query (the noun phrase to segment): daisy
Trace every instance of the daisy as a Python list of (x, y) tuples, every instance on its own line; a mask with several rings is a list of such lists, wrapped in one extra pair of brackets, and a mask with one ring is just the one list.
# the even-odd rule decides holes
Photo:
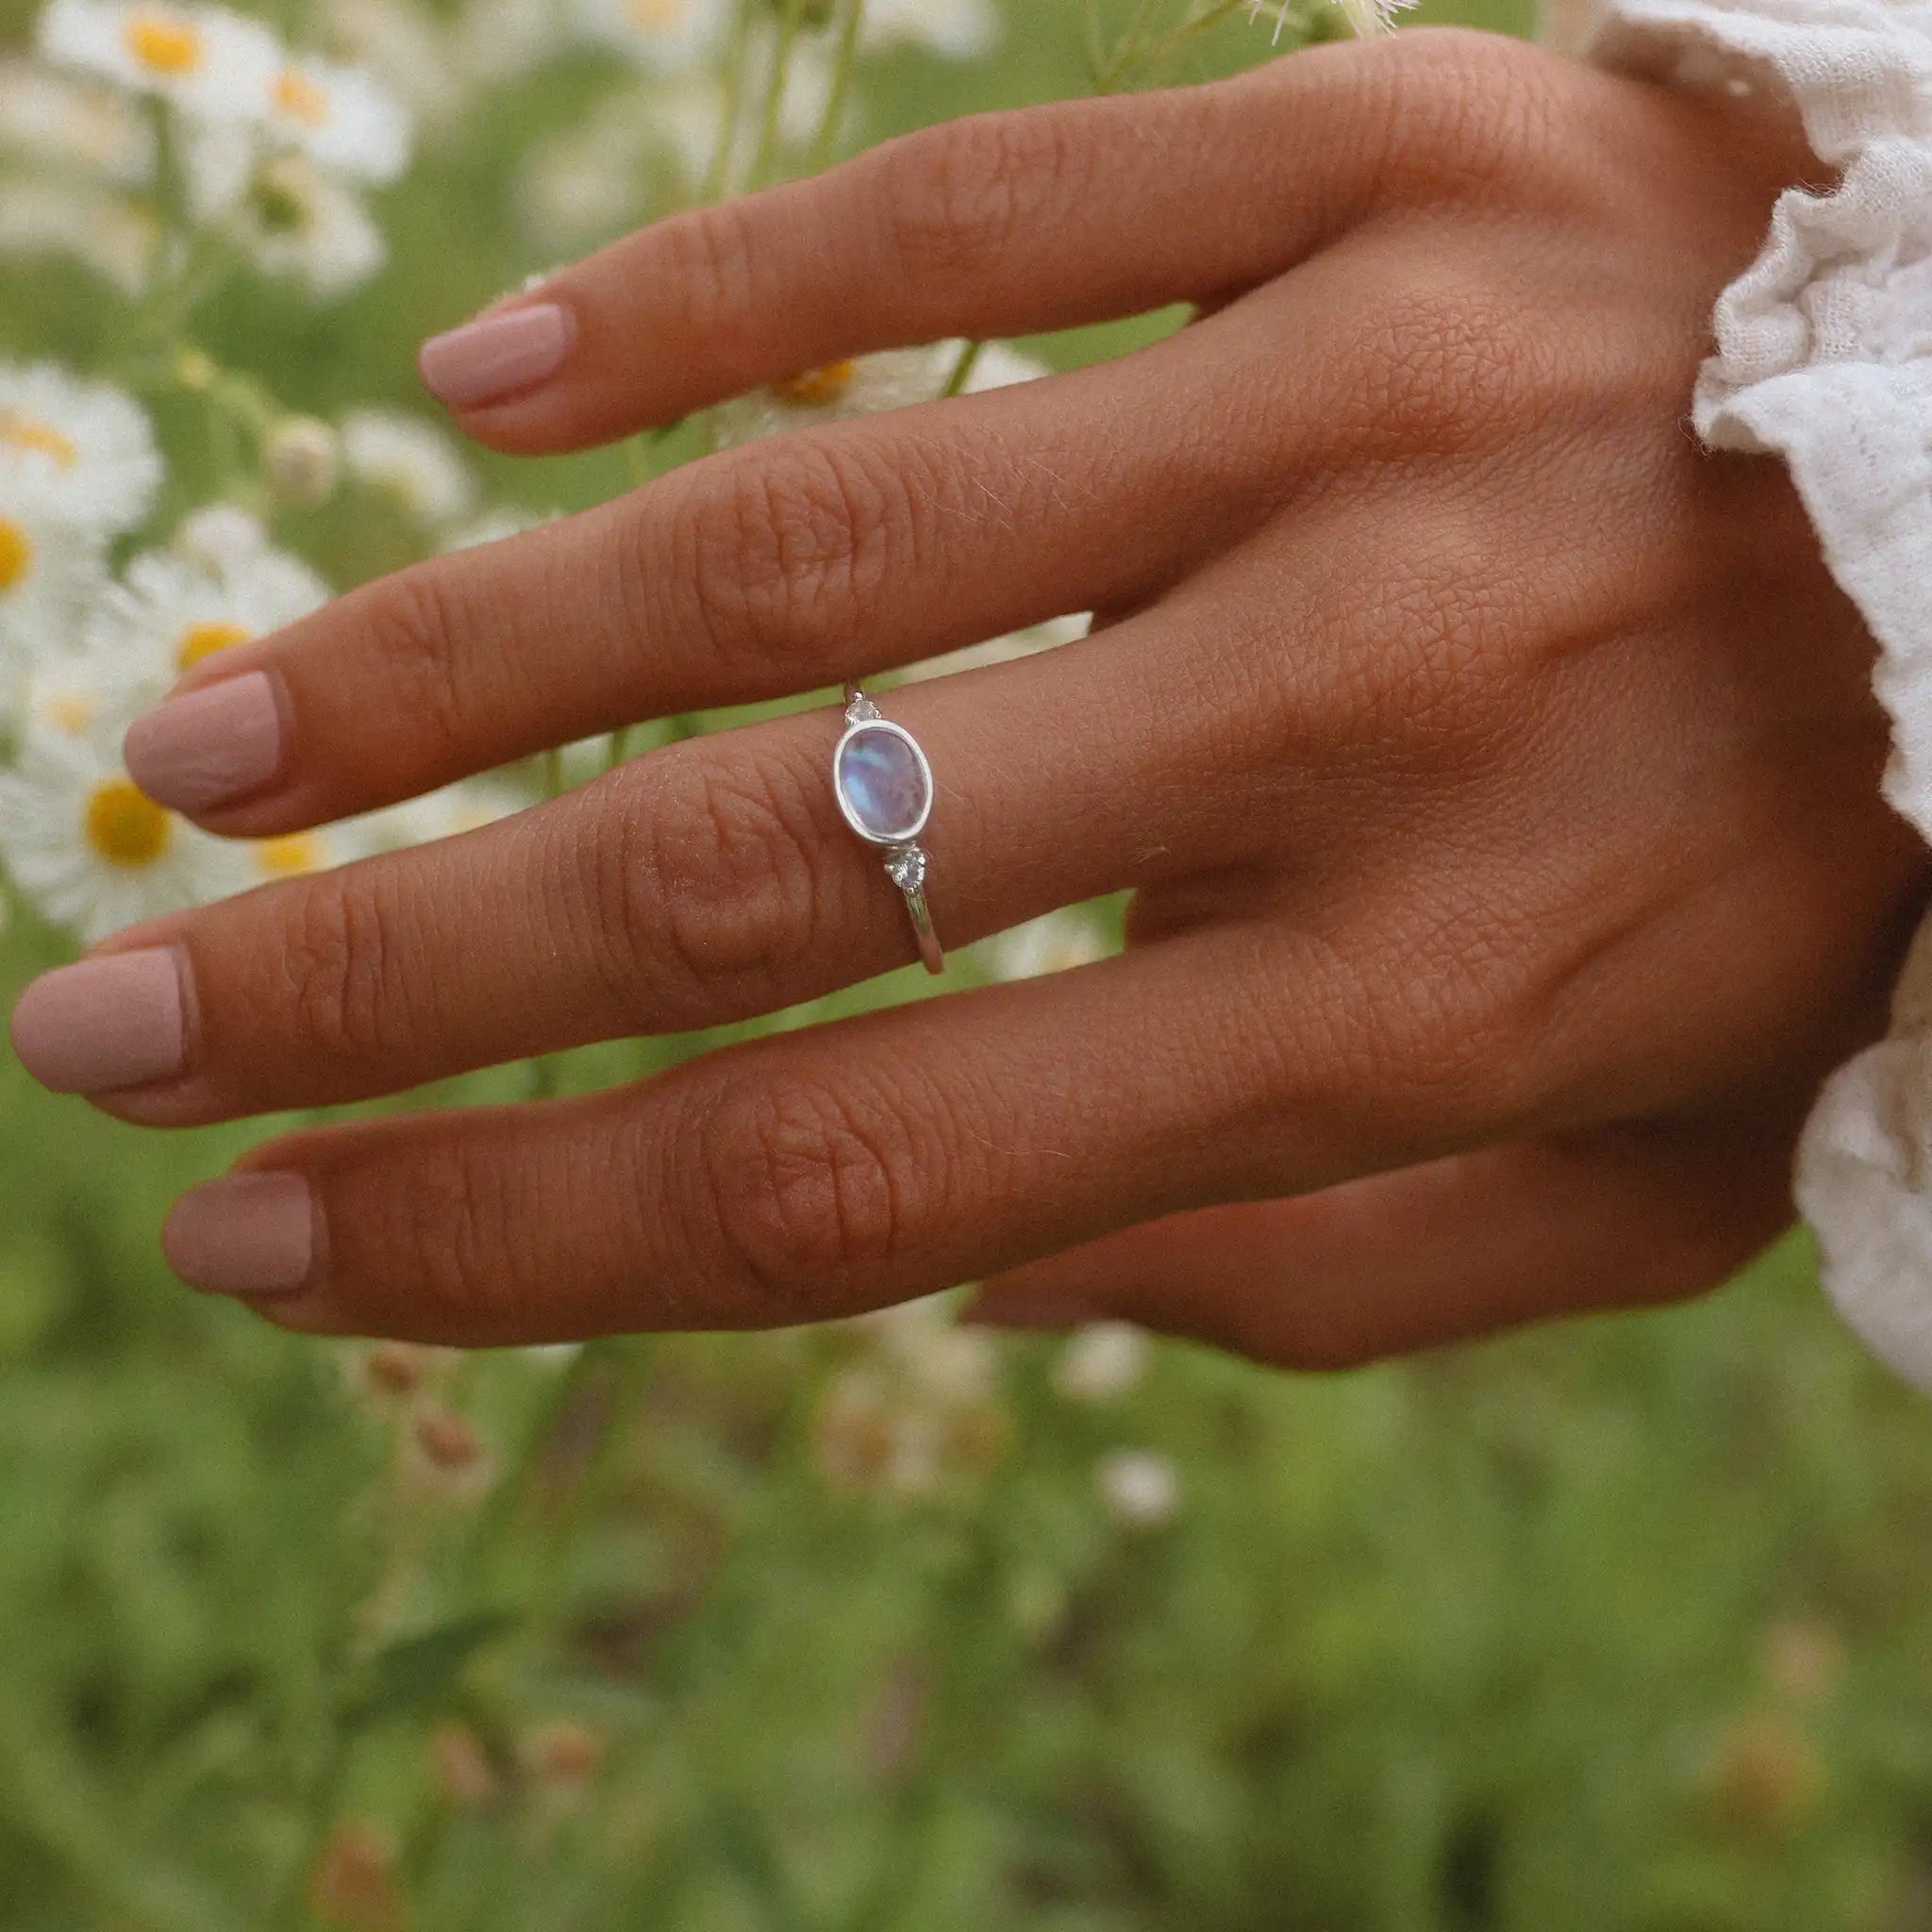
[(28, 663), (18, 707), (20, 728), (27, 742), (52, 737), (86, 743), (111, 754), (128, 726), (148, 702), (149, 691), (127, 665), (91, 649), (46, 651)]
[(0, 361), (0, 470), (25, 472), (39, 483), (55, 512), (105, 536), (122, 535), (145, 520), (163, 474), (148, 416), (128, 395), (106, 384), (82, 381), (52, 364), (21, 365)]
[(121, 584), (106, 591), (87, 626), (86, 650), (122, 666), (152, 699), (161, 695), (177, 677), (216, 653), (271, 633), (312, 612), (327, 600), (327, 588), (307, 565), (284, 553), (263, 548), (212, 571), (166, 552), (150, 552), (133, 558)]
[(190, 210), (200, 223), (224, 225), (261, 273), (301, 281), (321, 297), (342, 294), (379, 271), (387, 256), (382, 234), (353, 189), (324, 170), (304, 154), (291, 150), (263, 156), (257, 133), (238, 124), (202, 129), (183, 148), (184, 168)]
[(285, 61), (270, 84), (263, 117), (270, 138), (308, 156), (318, 166), (375, 186), (392, 182), (404, 172), (408, 160), (411, 133), (408, 114), (365, 70), (303, 55)]
[(135, 92), (158, 97), (198, 121), (257, 119), (283, 60), (274, 35), (258, 23), (217, 6), (170, 4), (170, 0), (50, 0), (39, 24), (39, 49), (52, 62), (95, 74)]
[(155, 153), (154, 130), (129, 99), (111, 90), (68, 78), (30, 59), (0, 60), (0, 145), (29, 154), (39, 162), (68, 166), (126, 185), (143, 184), (152, 175)]
[(729, 25), (729, 0), (575, 0), (575, 16), (580, 34), (594, 43), (608, 46), (658, 72), (680, 73), (704, 64), (721, 42)]
[(11, 657), (19, 665), (28, 657), (73, 641), (82, 605), (100, 586), (102, 567), (101, 540), (95, 532), (62, 515), (51, 480), (24, 465), (0, 464), (0, 665)]
[(247, 882), (237, 849), (204, 833), (141, 794), (115, 758), (88, 739), (49, 735), (30, 740), (15, 768), (0, 775), (0, 857), (16, 885), (44, 916), (90, 944), (138, 920), (221, 897)]
[(382, 268), (387, 253), (381, 231), (355, 193), (297, 154), (288, 154), (267, 160), (256, 173), (240, 208), (236, 229), (243, 247), (264, 273), (299, 281), (320, 297), (339, 296), (367, 280)]
[(425, 524), (446, 524), (466, 516), (475, 507), (476, 484), (451, 440), (428, 424), (395, 410), (367, 409), (352, 411), (341, 423), (342, 448), (347, 471), (354, 479), (390, 497), (409, 516)]
[(1003, 22), (993, 0), (867, 0), (860, 44), (870, 52), (896, 44), (915, 45), (947, 59), (964, 60), (982, 58), (992, 51), (1001, 39)]
[[(720, 447), (748, 441), (763, 436), (934, 400), (942, 394), (967, 345), (955, 340), (914, 348), (889, 351), (824, 365), (722, 406), (711, 413), (714, 436)], [(1047, 368), (1003, 344), (988, 343), (979, 352), (965, 386), (967, 393), (976, 393), (1045, 375)]]

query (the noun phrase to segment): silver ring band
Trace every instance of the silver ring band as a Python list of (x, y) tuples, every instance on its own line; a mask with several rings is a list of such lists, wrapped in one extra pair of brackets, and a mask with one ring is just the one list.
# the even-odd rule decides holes
[(918, 840), (931, 812), (935, 794), (931, 771), (923, 749), (907, 729), (888, 720), (858, 685), (845, 686), (845, 726), (833, 756), (833, 787), (845, 822), (861, 839), (885, 849), (884, 871), (905, 897), (922, 960), (930, 974), (943, 972), (943, 953), (934, 933), (924, 891), (930, 858)]

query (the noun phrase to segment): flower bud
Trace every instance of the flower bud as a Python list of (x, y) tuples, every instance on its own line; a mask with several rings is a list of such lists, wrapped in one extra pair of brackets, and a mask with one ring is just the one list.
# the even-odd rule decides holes
[(449, 1409), (429, 1408), (416, 1419), (412, 1432), (416, 1445), (428, 1464), (437, 1471), (451, 1475), (469, 1474), (481, 1464), (484, 1451), (480, 1438), (467, 1421)]
[(1124, 1527), (1149, 1530), (1166, 1525), (1176, 1514), (1181, 1497), (1178, 1474), (1168, 1457), (1148, 1451), (1124, 1450), (1106, 1457), (1096, 1472), (1096, 1482), (1103, 1504), (1110, 1515)]
[(423, 1386), (427, 1374), (429, 1356), (426, 1350), (408, 1343), (386, 1341), (370, 1348), (363, 1357), (363, 1374), (372, 1388), (387, 1395), (404, 1397), (413, 1394)]
[(408, 1915), (396, 1881), (396, 1851), (390, 1838), (376, 1826), (364, 1821), (343, 1821), (331, 1829), (322, 1848), (311, 1878), (310, 1896), (315, 1914), (324, 1924), (361, 1932), (403, 1932)]
[(341, 475), (341, 441), (331, 425), (314, 417), (295, 415), (283, 418), (269, 430), (263, 443), (263, 468), (269, 487), (279, 500), (294, 508), (320, 506), (334, 494)]
[(1051, 1374), (1054, 1388), (1065, 1400), (1100, 1405), (1116, 1400), (1130, 1392), (1145, 1375), (1151, 1348), (1144, 1331), (1125, 1323), (1105, 1321), (1081, 1329), (1063, 1346)]
[(482, 1738), (467, 1724), (452, 1722), (438, 1725), (427, 1742), (434, 1785), (444, 1805), (455, 1810), (476, 1811), (488, 1807), (499, 1791), (499, 1779)]
[(604, 1749), (601, 1740), (586, 1725), (568, 1720), (557, 1720), (536, 1726), (524, 1739), (519, 1755), (528, 1774), (541, 1784), (561, 1791), (575, 1792), (591, 1782), (603, 1764)]

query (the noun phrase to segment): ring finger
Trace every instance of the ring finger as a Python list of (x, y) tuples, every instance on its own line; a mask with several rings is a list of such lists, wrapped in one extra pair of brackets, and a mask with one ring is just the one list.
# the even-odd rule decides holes
[[(348, 1100), (595, 1039), (686, 1029), (795, 1004), (905, 961), (913, 950), (905, 910), (879, 860), (843, 824), (829, 772), (838, 716), (822, 709), (667, 747), (560, 799), (462, 837), (274, 886), (118, 935), (108, 952), (44, 977), (22, 997), (13, 1028), (22, 1060), (48, 1085), (101, 1095), (123, 1117), (160, 1125)], [(928, 892), (943, 940), (959, 943), (1068, 902), (1241, 855), (1225, 848), (1241, 762), (1190, 756), (1208, 723), (1173, 640), (1206, 621), (1163, 610), (1031, 659), (904, 690), (887, 707), (925, 746), (936, 779)]]

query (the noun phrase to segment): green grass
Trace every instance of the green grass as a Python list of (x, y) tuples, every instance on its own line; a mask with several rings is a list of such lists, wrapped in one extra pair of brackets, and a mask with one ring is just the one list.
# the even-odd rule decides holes
[[(870, 1331), (599, 1346), (568, 1364), (512, 1355), (440, 1362), (408, 1401), (375, 1386), (362, 1355), (291, 1341), (168, 1280), (154, 1238), (171, 1194), (225, 1163), (260, 1127), (150, 1137), (40, 1094), (9, 1060), (0, 1076), (0, 1919), (8, 1932), (287, 1932), (304, 1923), (315, 1851), (346, 1820), (382, 1833), (418, 1932), (977, 1932), (997, 1924), (1041, 1932), (1900, 1932), (1932, 1923), (1932, 1633), (1921, 1554), (1932, 1533), (1932, 1426), (1826, 1318), (1796, 1240), (1720, 1297), (1680, 1312), (1586, 1323), (1339, 1379), (1286, 1378), (1171, 1347), (1131, 1395), (1096, 1408), (1054, 1392), (1051, 1344), (1003, 1344), (991, 1387), (949, 1407)], [(205, 339), (301, 408), (414, 399), (413, 342), (537, 264), (501, 214), (513, 153), (591, 85), (575, 71), (533, 79), (427, 162), (390, 205), (394, 271), (336, 310), (243, 291), (207, 321)], [(971, 71), (904, 59), (881, 78), (870, 132), (1082, 85), (1074, 11), (1026, 0), (1004, 59)], [(914, 1498), (854, 1479), (877, 1441), (824, 1445), (841, 1398), (883, 1376), (892, 1403), (948, 1423), (941, 1482)], [(0, 343), (91, 364), (104, 339), (100, 305), (72, 277), (8, 272)], [(1095, 1502), (1094, 1462), (1123, 1445), (1171, 1456), (1185, 1495), (1171, 1525), (1127, 1531)], [(536, 506), (584, 504), (625, 486), (621, 455), (490, 468), (498, 490)], [(344, 583), (398, 560), (386, 525), (333, 510), (287, 527)], [(425, 1405), (466, 1417), (485, 1457), (475, 1475), (439, 1474), (406, 1451)], [(0, 994), (60, 953), (25, 919), (0, 954)], [(211, 480), (191, 422), (171, 415), (178, 508)], [(434, 1768), (454, 1726), (487, 1775), (466, 1797)], [(568, 1721), (596, 1742), (595, 1770), (573, 1781), (553, 1727)], [(631, 1063), (627, 1046), (577, 1057), (567, 1077), (585, 1084)], [(1051, 345), (1067, 361), (1131, 342), (1130, 328)], [(1238, 31), (1199, 51), (1204, 64), (1254, 53)], [(357, 1924), (397, 1926), (378, 1889)]]

